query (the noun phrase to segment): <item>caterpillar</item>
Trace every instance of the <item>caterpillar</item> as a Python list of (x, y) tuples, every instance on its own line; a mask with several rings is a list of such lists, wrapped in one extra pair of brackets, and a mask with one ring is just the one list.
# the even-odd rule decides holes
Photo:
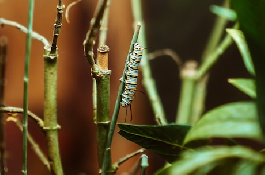
[[(122, 107), (126, 107), (130, 106), (130, 111), (131, 109), (131, 104), (134, 98), (135, 93), (137, 86), (138, 70), (140, 62), (142, 58), (143, 48), (137, 43), (135, 43), (134, 46), (134, 50), (129, 55), (129, 61), (125, 64), (127, 64), (127, 69), (125, 73), (125, 85), (124, 90), (121, 96), (122, 96), (122, 99), (120, 103)], [(127, 115), (127, 107), (126, 109), (126, 117)]]

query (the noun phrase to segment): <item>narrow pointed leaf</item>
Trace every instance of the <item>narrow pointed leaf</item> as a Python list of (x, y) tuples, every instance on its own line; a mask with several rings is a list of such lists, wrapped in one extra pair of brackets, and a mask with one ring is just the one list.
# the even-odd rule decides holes
[(262, 137), (259, 125), (257, 120), (257, 116), (256, 107), (254, 102), (236, 102), (232, 103), (229, 103), (218, 107), (206, 113), (191, 129), (184, 140), (184, 145), (191, 141), (202, 140), (216, 137), (220, 138), (249, 138), (259, 140), (261, 140)]
[(182, 145), (184, 138), (191, 127), (187, 125), (177, 125), (173, 124), (161, 126), (153, 125), (155, 126), (149, 125), (139, 125), (121, 124), (117, 124), (120, 129), (119, 134), (129, 140), (141, 146), (146, 149), (151, 150), (155, 152), (164, 158), (169, 162), (176, 160), (179, 155), (179, 154), (182, 149)]
[(233, 10), (219, 6), (215, 5), (211, 5), (210, 7), (210, 11), (215, 14), (219, 16), (227, 19), (231, 21), (235, 21), (236, 19), (236, 13), (233, 11), (235, 10)]
[(254, 76), (255, 74), (254, 66), (252, 60), (248, 46), (245, 39), (244, 35), (240, 30), (234, 29), (226, 29), (227, 33), (230, 35), (237, 45), (238, 48), (243, 58), (244, 63), (246, 68), (249, 72), (250, 73)]
[(230, 83), (246, 94), (250, 96), (250, 97), (255, 99), (256, 97), (256, 91), (255, 80), (253, 79), (245, 79), (241, 78), (239, 79), (229, 79), (228, 82)]

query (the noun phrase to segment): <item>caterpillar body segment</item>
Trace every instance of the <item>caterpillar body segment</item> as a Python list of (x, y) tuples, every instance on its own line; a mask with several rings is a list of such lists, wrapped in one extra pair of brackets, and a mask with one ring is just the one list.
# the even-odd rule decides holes
[[(138, 71), (140, 62), (142, 58), (143, 50), (143, 49), (140, 44), (136, 43), (134, 45), (133, 53), (132, 51), (129, 55), (129, 60), (130, 61), (126, 62), (127, 66), (127, 69), (125, 73), (125, 79), (124, 81), (125, 85), (124, 90), (121, 96), (122, 96), (122, 100), (121, 100), (120, 104), (122, 107), (126, 107), (130, 106), (130, 110), (131, 108), (131, 104), (134, 98), (135, 93), (137, 86)], [(126, 109), (126, 117), (127, 115), (127, 107)], [(126, 121), (126, 118), (125, 119)]]

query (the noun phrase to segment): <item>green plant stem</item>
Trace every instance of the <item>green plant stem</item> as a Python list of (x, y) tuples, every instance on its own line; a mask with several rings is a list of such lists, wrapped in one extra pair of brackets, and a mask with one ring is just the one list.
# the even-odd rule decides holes
[(93, 84), (92, 91), (92, 95), (93, 109), (93, 121), (96, 122), (97, 114), (97, 88), (96, 79), (94, 78), (92, 78)]
[[(100, 28), (99, 38), (99, 42), (98, 46), (100, 47), (106, 44), (107, 37), (108, 23), (108, 16), (109, 10), (110, 0), (108, 0), (107, 4), (106, 5), (105, 10), (102, 21), (102, 24)], [(94, 120), (96, 120), (97, 106), (97, 95), (96, 95), (97, 93), (96, 88), (97, 88), (96, 84), (96, 80), (97, 79), (93, 78), (93, 96), (92, 94), (93, 102), (93, 112)], [(98, 55), (97, 56), (98, 58)]]
[(200, 78), (202, 78), (217, 61), (220, 55), (222, 55), (227, 48), (231, 45), (232, 41), (231, 37), (227, 34), (226, 35), (224, 39), (212, 54), (211, 54), (207, 57), (205, 62), (198, 68), (198, 73), (197, 77)]
[[(111, 71), (109, 70), (108, 69), (108, 55), (109, 47), (106, 45), (102, 46), (98, 49), (98, 55), (97, 64), (100, 70), (100, 72), (96, 78), (95, 77), (96, 81), (97, 103), (97, 112), (96, 116), (97, 134), (97, 143), (98, 151), (99, 167), (101, 167), (102, 166), (103, 158), (106, 146), (106, 144), (109, 128), (110, 118), (109, 120), (109, 116), (110, 88), (110, 75)], [(111, 163), (110, 161), (108, 167), (111, 167)]]
[[(0, 67), (1, 71), (0, 74), (1, 75), (0, 80), (0, 106), (4, 106), (4, 100), (5, 82), (5, 75), (6, 61), (7, 43), (7, 38), (2, 36), (1, 38), (0, 36)], [(5, 148), (6, 147), (5, 142), (5, 118), (4, 113), (0, 113), (0, 149), (1, 161), (0, 168), (1, 166), (0, 173), (0, 174), (5, 175), (7, 171), (6, 162), (6, 158), (5, 160), (6, 155)]]
[[(110, 156), (110, 150), (113, 136), (116, 124), (118, 117), (120, 106), (121, 99), (121, 95), (123, 91), (124, 87), (125, 73), (127, 69), (127, 64), (125, 64), (125, 66), (122, 77), (122, 81), (120, 83), (119, 89), (115, 105), (115, 108), (112, 117), (109, 132), (108, 134), (106, 146), (103, 159), (103, 163), (102, 167), (101, 172), (102, 175), (106, 175), (107, 173), (108, 166), (111, 161)], [(132, 38), (128, 55), (125, 63), (129, 60), (129, 53), (133, 51), (134, 43), (138, 42), (137, 41), (141, 25), (141, 24), (138, 23), (134, 32), (133, 38)]]
[[(93, 52), (93, 48), (98, 31), (101, 30), (99, 40), (99, 46), (101, 46), (106, 43), (106, 39), (107, 31), (103, 32), (103, 31), (107, 25), (108, 18), (107, 17), (108, 13), (108, 9), (110, 1), (111, 0), (99, 0), (93, 17), (91, 21), (91, 24), (89, 29), (86, 35), (86, 39), (85, 39), (83, 44), (84, 46), (84, 54), (86, 57), (88, 61), (92, 66), (92, 74), (97, 74), (99, 73), (99, 69), (95, 63), (93, 56), (94, 56)], [(93, 112), (94, 120), (96, 119), (97, 109), (96, 82), (95, 78), (93, 78), (93, 92), (92, 96), (93, 100)], [(102, 22), (103, 23), (103, 27), (101, 27)]]
[[(100, 71), (97, 75), (97, 77), (93, 77), (93, 112), (94, 120), (97, 126), (97, 147), (98, 155), (99, 167), (102, 167), (103, 158), (106, 146), (106, 144), (109, 128), (110, 118), (109, 118), (110, 84), (110, 75), (111, 71), (108, 68), (108, 56), (109, 48), (106, 44), (107, 35), (108, 15), (110, 0), (108, 0), (103, 17), (102, 24), (100, 28), (99, 39), (99, 45), (97, 57), (97, 64)], [(110, 161), (108, 167), (111, 167), (111, 163)]]
[(63, 171), (62, 166), (59, 149), (58, 135), (58, 131), (60, 127), (57, 122), (57, 58), (58, 60), (57, 43), (62, 24), (63, 9), (64, 7), (62, 0), (58, 0), (56, 22), (55, 20), (53, 35), (53, 40), (51, 48), (45, 48), (44, 53), (44, 125), (43, 130), (45, 131), (47, 148), (48, 157), (51, 169), (51, 174), (56, 175), (63, 175)]
[(24, 80), (23, 104), (23, 108), (25, 112), (23, 114), (23, 157), (22, 173), (25, 175), (27, 175), (27, 141), (28, 123), (27, 117), (28, 105), (28, 90), (29, 72), (30, 55), (31, 47), (31, 38), (32, 34), (33, 18), (33, 14), (34, 0), (29, 0), (28, 7), (28, 29), (26, 42), (25, 61)]
[[(194, 97), (191, 118), (191, 124), (194, 124), (201, 116), (204, 110), (205, 99), (206, 95), (206, 88), (209, 76), (207, 73), (205, 76), (201, 77), (198, 81), (195, 86)], [(210, 35), (208, 42), (202, 55), (202, 64), (207, 61), (207, 60), (216, 47), (224, 31), (225, 26), (227, 22), (227, 20), (226, 19), (221, 17), (217, 17), (213, 27), (213, 29)], [(222, 7), (227, 8), (229, 5), (229, 0), (225, 0)]]
[[(142, 58), (141, 64), (140, 64), (143, 75), (143, 85), (144, 85), (147, 92), (149, 98), (151, 102), (152, 108), (154, 112), (157, 123), (163, 125), (167, 123), (167, 121), (165, 117), (164, 109), (157, 91), (155, 82), (153, 78), (152, 77), (150, 66), (147, 55), (145, 49)], [(141, 0), (131, 0), (132, 10), (134, 18), (134, 23), (141, 22), (142, 26), (141, 32), (139, 36), (139, 43), (146, 47), (145, 27), (142, 13), (142, 9)]]
[(145, 175), (146, 174), (146, 170), (149, 165), (148, 162), (148, 155), (147, 157), (144, 153), (141, 157), (141, 175)]
[(63, 173), (60, 156), (59, 152), (58, 133), (58, 129), (60, 129), (59, 125), (57, 123), (57, 57), (57, 53), (53, 54), (55, 55), (50, 55), (50, 51), (46, 50), (45, 49), (44, 58), (44, 126), (43, 128), (45, 132), (46, 137), (47, 147), (48, 156), (51, 168), (51, 173), (54, 175), (63, 175)]
[[(220, 55), (222, 55), (226, 50), (232, 43), (232, 38), (228, 35), (230, 34), (226, 34), (225, 38), (222, 41), (212, 52), (212, 53), (207, 56), (206, 56), (205, 60), (200, 66), (198, 69), (197, 78), (198, 79), (202, 78), (207, 72), (208, 74), (209, 69), (216, 63)], [(233, 28), (236, 29), (238, 28), (238, 23), (236, 23)]]
[[(104, 31), (105, 29), (107, 30), (108, 8), (111, 0), (99, 0), (95, 11), (92, 19), (90, 23), (90, 27), (86, 35), (86, 38), (83, 43), (84, 47), (84, 54), (88, 61), (90, 65), (92, 65), (93, 89), (93, 110), (94, 120), (97, 125), (97, 140), (99, 164), (100, 168), (102, 166), (103, 158), (106, 146), (106, 142), (108, 134), (109, 124), (109, 97), (110, 89), (109, 91), (110, 77), (110, 72), (106, 65), (106, 71), (102, 70), (104, 64), (108, 62), (106, 58), (105, 60), (106, 62), (101, 65), (102, 61), (99, 65), (95, 64), (94, 57), (93, 48), (99, 30), (101, 30), (100, 35), (99, 41), (100, 41), (99, 45), (100, 47), (106, 43), (107, 31)], [(106, 168), (111, 169), (111, 162), (107, 162)], [(108, 155), (110, 160), (110, 153), (109, 155)]]
[(194, 96), (194, 92), (196, 81), (196, 76), (197, 62), (193, 61), (187, 61), (184, 65), (181, 71), (182, 86), (181, 89), (180, 98), (177, 116), (176, 119), (176, 123), (187, 124), (189, 124), (190, 123), (192, 107), (192, 104)]

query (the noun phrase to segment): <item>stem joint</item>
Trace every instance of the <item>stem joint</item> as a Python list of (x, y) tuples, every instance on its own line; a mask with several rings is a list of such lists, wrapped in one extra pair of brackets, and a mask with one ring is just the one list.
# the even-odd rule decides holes
[(44, 127), (43, 128), (44, 131), (51, 130), (57, 130), (61, 129), (61, 126), (57, 124), (57, 126), (51, 127), (46, 127), (48, 126)]

